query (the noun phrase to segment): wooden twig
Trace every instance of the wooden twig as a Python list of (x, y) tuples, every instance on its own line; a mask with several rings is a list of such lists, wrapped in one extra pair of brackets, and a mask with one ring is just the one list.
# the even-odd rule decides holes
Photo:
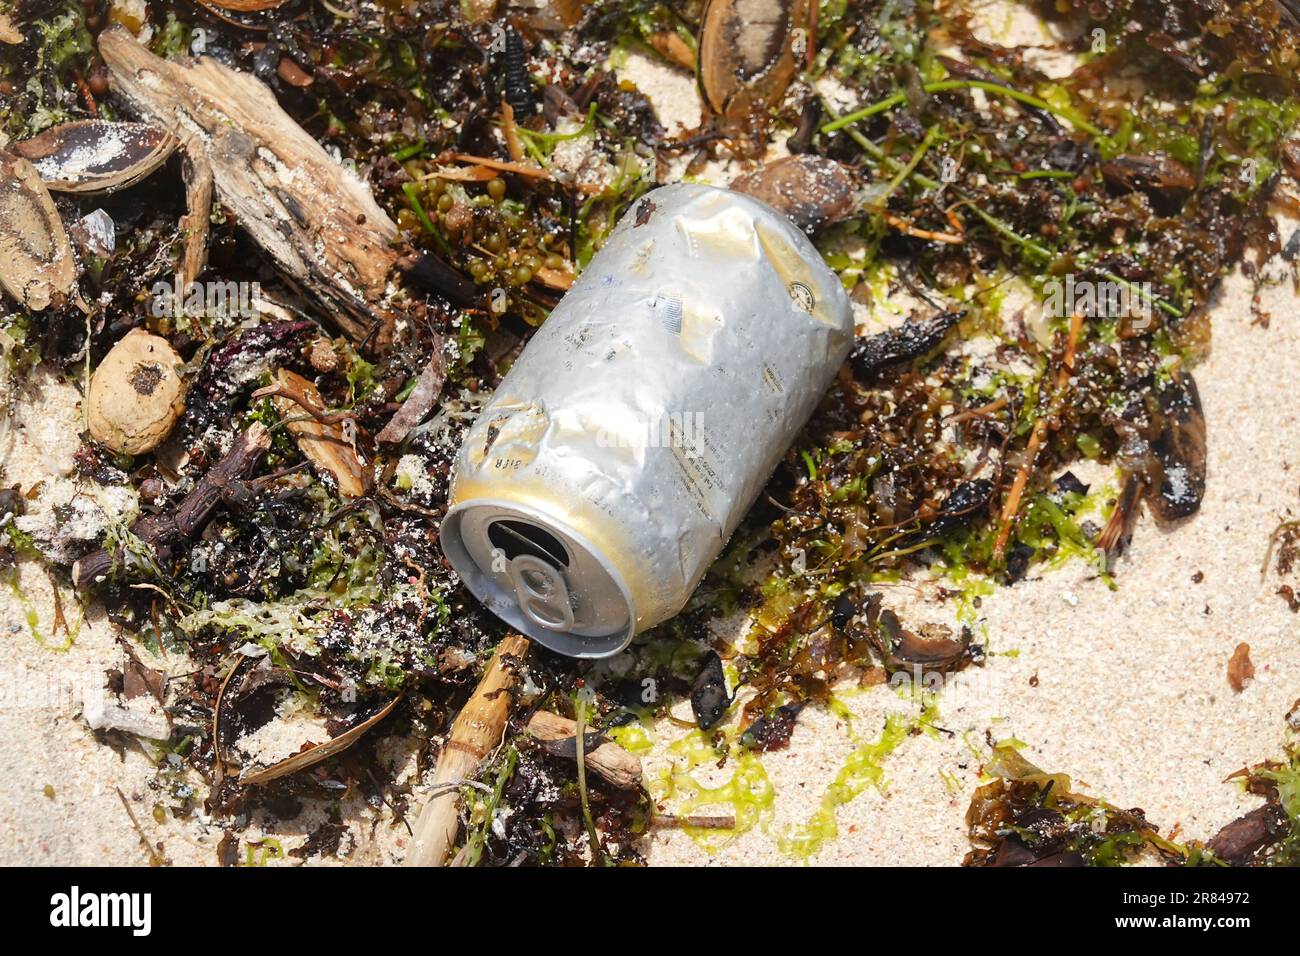
[(810, 71), (814, 68), (816, 57), (818, 41), (819, 15), (819, 3), (814, 2), (809, 5), (808, 22), (808, 34), (806, 46), (806, 52), (805, 69)]
[(512, 634), (502, 640), (475, 690), (453, 722), (450, 735), (439, 756), (432, 784), (436, 794), (422, 809), (414, 827), (411, 845), (404, 862), (406, 866), (444, 866), (455, 841), (459, 825), (460, 788), (450, 788), (447, 784), (473, 777), (485, 758), (499, 745), (507, 723), (512, 700), (510, 691), (516, 681), (515, 665), (528, 653), (528, 639)]
[(1004, 395), (981, 406), (950, 415), (944, 419), (944, 423), (948, 425), (957, 424), (975, 418), (987, 417), (1004, 408), (1008, 405), (1008, 398)]
[(168, 861), (158, 853), (148, 839), (121, 788), (115, 786), (115, 790), (127, 814), (129, 820), (143, 848), (149, 856), (151, 866), (157, 867), (165, 865)]
[[(292, 414), (304, 413), (321, 424), (332, 425), (351, 420), (355, 421), (359, 417), (354, 411), (324, 412), (319, 405), (307, 402), (303, 393), (291, 387), (283, 387), (279, 384), (256, 389), (250, 396), (253, 401), (268, 398), (282, 398), (297, 406), (297, 411)], [(286, 414), (292, 413), (286, 410)]]
[(736, 819), (734, 815), (700, 815), (679, 817), (662, 815), (657, 815), (652, 818), (650, 825), (653, 829), (683, 829), (687, 828), (700, 829), (731, 830), (736, 829)]
[[(642, 778), (642, 769), (639, 759), (615, 743), (607, 741), (585, 753), (585, 764), (595, 773), (610, 783), (620, 788), (631, 789), (640, 785)], [(539, 740), (550, 743), (573, 743), (576, 752), (576, 722), (560, 715), (545, 711), (538, 711), (530, 717), (526, 728), (528, 733)], [(547, 748), (549, 753), (557, 753), (557, 749)]]
[(944, 233), (917, 227), (910, 222), (886, 211), (884, 218), (887, 223), (907, 235), (927, 240), (948, 244), (961, 244), (965, 241), (963, 236), (952, 233)]
[[(172, 513), (150, 515), (140, 519), (131, 526), (131, 533), (153, 551), (159, 560), (165, 559), (174, 545), (195, 536), (205, 524), (227, 488), (251, 474), (270, 444), (270, 435), (265, 426), (255, 422), (238, 437), (230, 451), (211, 468)], [(101, 550), (84, 556), (72, 565), (73, 586), (82, 587), (98, 583), (106, 578), (114, 566), (124, 560), (122, 554)]]
[(498, 178), (498, 172), (485, 166), (475, 165), (457, 167), (441, 166), (426, 175), (425, 180), (430, 178), (461, 182), (486, 182), (493, 179)]
[(213, 172), (210, 164), (200, 152), (194, 150), (194, 154), (186, 153), (182, 166), (186, 193), (187, 211), (180, 221), (183, 244), (180, 273), (180, 288), (185, 291), (206, 268), (214, 186)]

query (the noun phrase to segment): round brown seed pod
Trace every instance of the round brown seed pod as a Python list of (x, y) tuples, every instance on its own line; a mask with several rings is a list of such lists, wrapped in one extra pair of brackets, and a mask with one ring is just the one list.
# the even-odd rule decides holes
[(163, 441), (184, 410), (184, 387), (176, 369), (183, 361), (165, 339), (136, 328), (114, 346), (92, 375), (87, 395), (88, 427), (92, 438), (115, 452), (138, 454), (152, 450)]

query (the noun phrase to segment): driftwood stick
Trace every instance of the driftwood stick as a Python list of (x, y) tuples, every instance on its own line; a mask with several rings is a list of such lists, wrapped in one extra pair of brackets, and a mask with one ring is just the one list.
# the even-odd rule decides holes
[(402, 254), (397, 227), (376, 202), (365, 184), (341, 165), (280, 107), (272, 91), (253, 75), (229, 68), (211, 57), (160, 59), (119, 25), (102, 31), (98, 48), (108, 68), (113, 91), (134, 114), (177, 135), (194, 163), (206, 162), (211, 170), (216, 194), (242, 227), (287, 276), (304, 287), (325, 305), (344, 332), (356, 343), (367, 339), (376, 319), (380, 324), (375, 346), (382, 349), (390, 338), (395, 318), (386, 300), (389, 277)]
[[(270, 445), (270, 435), (265, 426), (255, 422), (238, 437), (230, 451), (207, 472), (192, 491), (169, 513), (147, 516), (136, 521), (129, 529), (161, 559), (165, 559), (173, 545), (192, 537), (202, 529), (227, 488), (250, 474)], [(122, 555), (100, 550), (87, 555), (75, 562), (72, 569), (74, 586), (81, 587), (98, 583), (106, 578), (115, 564), (121, 562)]]
[[(608, 741), (586, 752), (585, 757), (586, 766), (610, 783), (621, 788), (631, 789), (640, 785), (642, 778), (642, 769), (639, 759), (615, 743)], [(530, 717), (526, 728), (530, 735), (544, 742), (572, 742), (576, 748), (576, 722), (560, 715), (545, 711), (538, 711)]]
[(186, 193), (187, 211), (180, 221), (183, 245), (180, 267), (180, 282), (182, 294), (186, 294), (190, 284), (195, 282), (206, 267), (214, 188), (213, 170), (206, 157), (196, 150), (194, 155), (187, 153), (182, 164), (183, 175)]
[(484, 760), (500, 742), (506, 726), (511, 705), (511, 689), (516, 681), (515, 664), (526, 655), (530, 644), (525, 638), (511, 634), (502, 640), (475, 690), (453, 722), (450, 735), (439, 756), (433, 779), (434, 796), (423, 808), (414, 826), (410, 848), (404, 861), (405, 866), (444, 866), (455, 840), (459, 826), (460, 789), (446, 785), (474, 776)]

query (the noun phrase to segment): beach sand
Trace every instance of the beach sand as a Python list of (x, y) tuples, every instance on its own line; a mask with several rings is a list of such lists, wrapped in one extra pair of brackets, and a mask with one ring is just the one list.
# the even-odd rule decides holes
[[(908, 735), (878, 764), (883, 776), (808, 829), (836, 776), (878, 738), (890, 713), (916, 718), (918, 703), (886, 686), (843, 690), (841, 712), (805, 708), (787, 749), (758, 758), (774, 793), (770, 811), (743, 835), (699, 841), (684, 831), (658, 831), (645, 842), (651, 864), (672, 865), (789, 863), (955, 865), (970, 850), (963, 819), (991, 741), (1018, 739), (1026, 757), (1048, 771), (1070, 773), (1078, 790), (1125, 808), (1141, 807), (1164, 834), (1203, 839), (1259, 801), (1224, 778), (1244, 765), (1281, 754), (1284, 715), (1300, 694), (1300, 619), (1275, 592), (1282, 581), (1260, 570), (1271, 531), (1300, 508), (1300, 416), (1290, 391), (1300, 376), (1300, 323), (1296, 323), (1297, 289), (1289, 269), (1273, 262), (1259, 301), (1269, 327), (1255, 323), (1250, 306), (1254, 285), (1239, 273), (1229, 278), (1212, 309), (1214, 333), (1209, 359), (1195, 370), (1208, 426), (1209, 481), (1200, 513), (1170, 528), (1159, 528), (1144, 514), (1111, 588), (1083, 564), (1069, 565), (985, 596), (970, 623), (991, 654), (984, 666), (949, 677), (927, 722), (931, 732)], [(0, 586), (0, 826), (14, 863), (143, 865), (151, 860), (142, 838), (177, 864), (214, 864), (225, 820), (154, 818), (156, 769), (144, 747), (113, 748), (96, 740), (81, 716), (81, 692), (125, 660), (113, 628), (93, 606), (66, 651), (53, 648), (51, 579), (33, 562), (22, 562), (17, 592)], [(70, 473), (79, 427), (79, 390), (42, 372), (31, 385), (0, 397), (13, 403), (12, 428), (0, 441), (0, 484), (29, 488)], [(406, 835), (387, 809), (375, 811), (357, 799), (340, 806), (352, 833), (341, 854), (348, 863), (381, 863), (400, 859)], [(286, 851), (301, 842), (331, 804), (321, 799), (290, 823), (256, 819), (240, 832), (240, 857), (265, 835)], [(886, 588), (886, 599), (910, 624), (953, 620), (953, 607), (933, 601), (934, 584), (914, 581)], [(683, 759), (670, 746), (687, 731), (661, 720), (644, 769), (657, 797), (666, 772)], [(1238, 694), (1227, 683), (1227, 661), (1240, 642), (1249, 643), (1257, 676)], [(412, 772), (413, 742), (398, 737), (384, 744), (400, 779)], [(793, 837), (814, 832), (826, 838), (813, 856), (782, 850)], [(158, 658), (136, 648), (145, 664), (175, 674), (187, 668), (184, 657)], [(696, 771), (702, 783), (726, 783), (736, 767)], [(62, 602), (71, 623), (81, 618), (75, 596), (65, 588)], [(691, 123), (699, 110), (676, 100), (670, 114)], [(692, 88), (658, 78), (677, 97), (694, 96)], [(706, 175), (725, 184), (732, 171), (719, 166)], [(655, 81), (639, 62), (633, 65), (642, 83)], [(254, 860), (273, 855), (254, 846)]]

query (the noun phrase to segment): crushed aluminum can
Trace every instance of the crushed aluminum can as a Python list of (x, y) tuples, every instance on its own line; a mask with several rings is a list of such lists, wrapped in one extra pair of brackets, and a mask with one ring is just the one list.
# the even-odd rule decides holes
[(805, 236), (768, 205), (742, 194), (698, 184), (659, 187), (636, 202), (523, 351), (466, 436), (456, 459), (449, 508), (440, 531), (444, 552), (469, 589), (497, 616), (552, 650), (575, 657), (598, 658), (618, 653), (639, 633), (680, 612), (824, 394), (845, 359), (855, 334), (851, 308), (840, 282)]

